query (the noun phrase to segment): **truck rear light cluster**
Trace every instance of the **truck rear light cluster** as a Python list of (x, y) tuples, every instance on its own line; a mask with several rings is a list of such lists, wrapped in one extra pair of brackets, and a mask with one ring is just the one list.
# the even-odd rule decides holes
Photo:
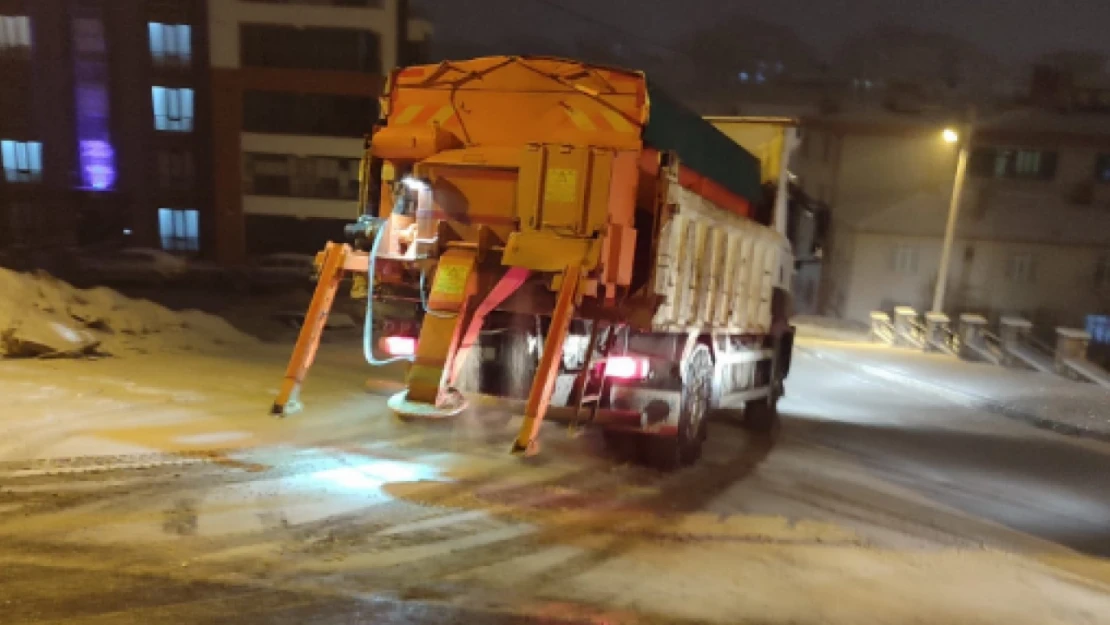
[(381, 343), (383, 349), (390, 357), (411, 356), (415, 354), (416, 348), (416, 339), (408, 336), (389, 336), (382, 339)]
[(617, 356), (613, 357), (609, 357), (605, 365), (605, 373), (606, 377), (624, 380), (642, 380), (647, 378), (650, 373), (650, 362), (647, 358), (631, 356)]

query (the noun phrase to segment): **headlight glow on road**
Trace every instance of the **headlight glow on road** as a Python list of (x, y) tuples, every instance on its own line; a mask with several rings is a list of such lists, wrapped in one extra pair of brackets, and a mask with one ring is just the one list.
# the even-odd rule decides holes
[(425, 465), (389, 460), (376, 460), (372, 462), (316, 472), (311, 475), (313, 479), (330, 483), (345, 488), (355, 490), (377, 490), (387, 483), (420, 481), (434, 478), (436, 473), (434, 469)]

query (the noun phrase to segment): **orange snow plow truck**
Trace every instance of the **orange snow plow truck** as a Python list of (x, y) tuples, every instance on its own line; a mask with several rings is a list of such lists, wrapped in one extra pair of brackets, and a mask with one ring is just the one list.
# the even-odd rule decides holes
[[(789, 241), (771, 225), (778, 194), (756, 158), (704, 120), (656, 90), (642, 73), (554, 58), (494, 57), (399, 69), (392, 73), (381, 102), (382, 120), (366, 143), (358, 220), (346, 227), (345, 241), (329, 243), (317, 259), (320, 278), (273, 411), (282, 416), (299, 409), (299, 394), (337, 292), (347, 274), (353, 274), (353, 295), (367, 297), (364, 349), (371, 365), (408, 361), (406, 390), (389, 399), (389, 408), (402, 417), (449, 418), (464, 410), (476, 393), (520, 400), (524, 417), (511, 451), (526, 455), (537, 454), (544, 419), (599, 426), (608, 440), (647, 464), (668, 470), (694, 461), (700, 456), (710, 411), (730, 412), (754, 428), (771, 428), (789, 365), (794, 333), (788, 323), (793, 260)], [(408, 325), (391, 322), (408, 314), (412, 313)]]

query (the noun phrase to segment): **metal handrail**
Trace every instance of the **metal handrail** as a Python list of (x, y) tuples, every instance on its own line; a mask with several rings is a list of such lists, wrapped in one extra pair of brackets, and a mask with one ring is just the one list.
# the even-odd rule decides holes
[(941, 328), (942, 338), (936, 345), (952, 355), (959, 355), (962, 345), (962, 340), (960, 335), (949, 328)]
[(893, 322), (882, 320), (873, 320), (872, 329), (873, 333), (877, 334), (882, 340), (888, 344), (892, 344), (895, 337), (895, 331)]
[(983, 343), (985, 347), (997, 356), (999, 356), (1003, 353), (1002, 340), (999, 336), (992, 333), (989, 331), (985, 330), (981, 332), (984, 339)]
[(1055, 348), (1031, 335), (1026, 335), (1022, 337), (1022, 341), (1027, 343), (1030, 346), (1037, 350), (1042, 352), (1048, 356), (1055, 357)]
[(916, 320), (910, 320), (908, 325), (912, 331), (912, 337), (922, 341), (927, 335), (927, 327)]

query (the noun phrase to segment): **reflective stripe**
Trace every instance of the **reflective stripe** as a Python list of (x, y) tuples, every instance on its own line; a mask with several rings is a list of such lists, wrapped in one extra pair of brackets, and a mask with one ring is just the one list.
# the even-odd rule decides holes
[(455, 112), (454, 107), (450, 105), (445, 105), (437, 111), (435, 115), (428, 121), (429, 125), (441, 125), (451, 117)]
[(618, 132), (625, 133), (637, 132), (637, 128), (632, 124), (623, 116), (617, 112), (607, 108), (602, 108), (601, 113), (609, 124)]
[(564, 110), (565, 110), (568, 116), (571, 120), (580, 130), (589, 131), (595, 131), (596, 127), (594, 123), (588, 115), (576, 109), (567, 106)]
[(394, 118), (394, 123), (401, 125), (409, 123), (424, 109), (424, 105), (409, 105)]

